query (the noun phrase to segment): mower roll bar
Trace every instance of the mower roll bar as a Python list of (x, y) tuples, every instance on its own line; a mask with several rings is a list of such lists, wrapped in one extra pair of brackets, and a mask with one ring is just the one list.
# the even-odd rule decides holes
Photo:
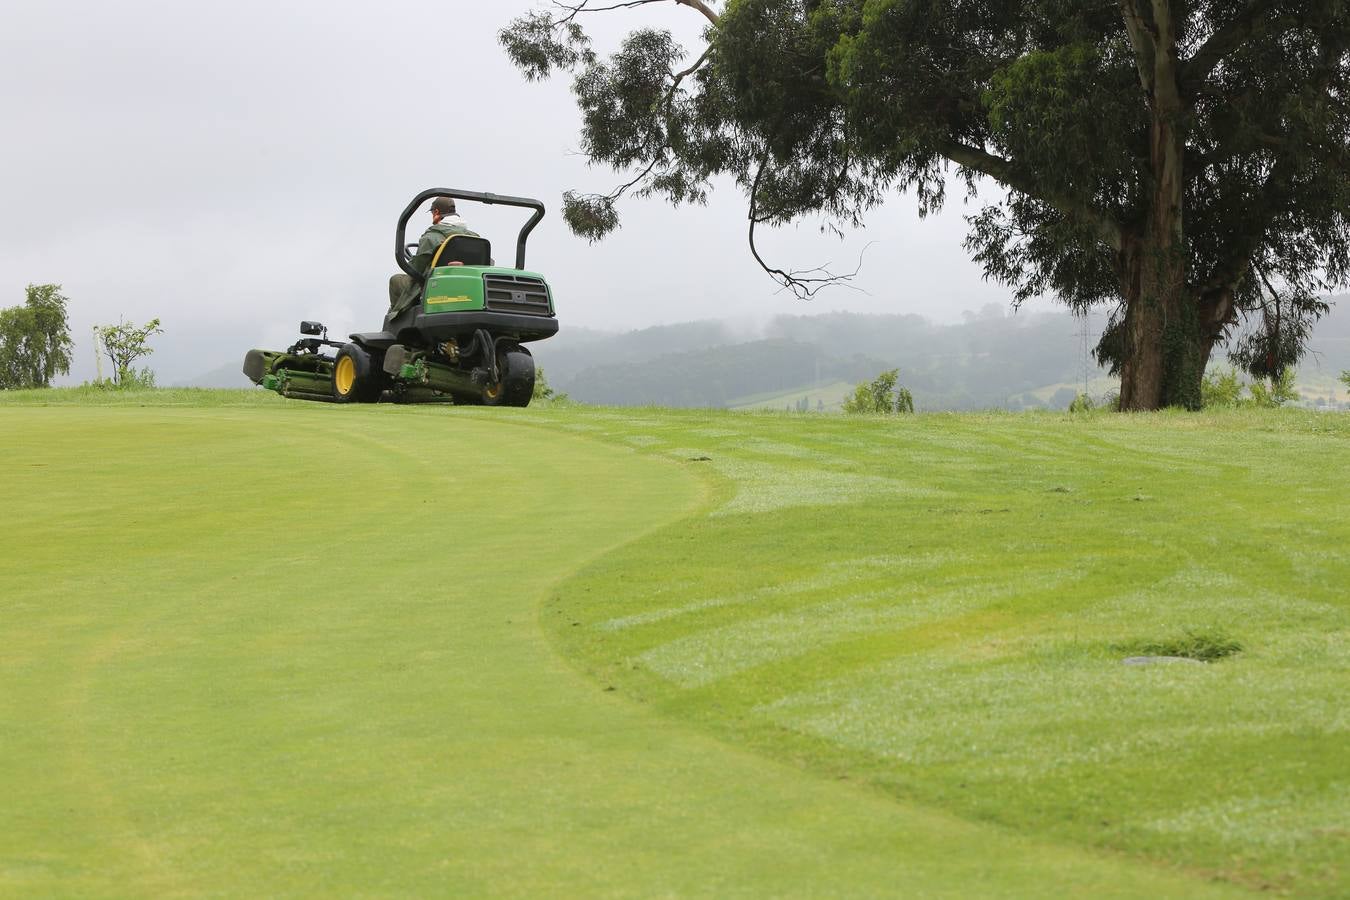
[(401, 270), (418, 281), (423, 281), (426, 275), (411, 270), (406, 254), (406, 227), (411, 217), (423, 203), (432, 198), (441, 196), (493, 205), (505, 205), (535, 210), (521, 231), (518, 238), (515, 269), (524, 269), (526, 244), (529, 235), (545, 215), (545, 208), (539, 200), (443, 188), (433, 188), (421, 192), (409, 203), (400, 216), (397, 225), (395, 243), (395, 261)]

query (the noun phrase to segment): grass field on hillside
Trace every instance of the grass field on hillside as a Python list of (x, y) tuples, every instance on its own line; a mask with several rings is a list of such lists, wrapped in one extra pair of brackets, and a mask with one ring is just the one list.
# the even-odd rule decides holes
[[(896, 419), (563, 407), (516, 410), (303, 404), (256, 392), (163, 391), (146, 394), (58, 391), (0, 396), (0, 490), (11, 518), (0, 564), (0, 894), (116, 895), (221, 894), (867, 896), (1210, 896), (1266, 887), (1304, 897), (1345, 893), (1350, 810), (1347, 745), (1350, 417), (1286, 411), (1216, 415), (926, 415)], [(1122, 658), (1189, 635), (1238, 641), (1243, 651), (1213, 663), (1125, 667)]]
[(772, 411), (794, 411), (800, 402), (805, 401), (809, 412), (816, 412), (823, 405), (823, 411), (839, 412), (845, 399), (853, 393), (854, 385), (840, 381), (815, 387), (797, 389), (788, 391), (758, 394), (731, 399), (728, 404), (729, 409), (745, 411), (759, 410)]

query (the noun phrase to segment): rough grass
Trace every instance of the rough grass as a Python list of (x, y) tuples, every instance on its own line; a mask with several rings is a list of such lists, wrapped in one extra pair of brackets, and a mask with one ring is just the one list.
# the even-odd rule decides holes
[[(1350, 892), (1343, 863), (1350, 857), (1350, 676), (1350, 526), (1345, 507), (1350, 475), (1350, 417), (1286, 411), (1200, 414), (924, 415), (871, 421), (815, 416), (613, 412), (557, 422), (713, 473), (721, 492), (707, 512), (607, 557), (555, 593), (544, 614), (560, 647), (620, 692), (742, 744), (823, 774), (865, 782), (900, 800), (921, 802), (1019, 830), (1209, 873), (1240, 885), (1318, 896)], [(1223, 661), (1211, 666), (1126, 667), (1121, 657), (1141, 653)]]
[(1204, 662), (1210, 662), (1228, 657), (1241, 652), (1243, 648), (1242, 644), (1221, 632), (1203, 632), (1187, 631), (1181, 636), (1163, 640), (1138, 639), (1118, 645), (1118, 649), (1125, 653), (1143, 656), (1155, 656), (1197, 660)]

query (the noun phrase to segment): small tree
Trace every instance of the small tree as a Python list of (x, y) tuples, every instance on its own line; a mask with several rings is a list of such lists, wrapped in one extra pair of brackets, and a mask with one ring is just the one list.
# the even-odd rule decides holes
[(61, 292), (60, 285), (51, 284), (37, 285), (29, 284), (24, 305), (0, 310), (0, 389), (49, 387), (54, 375), (69, 373), (73, 343), (70, 336), (66, 309), (67, 299)]
[(153, 375), (148, 369), (138, 373), (132, 369), (132, 364), (138, 359), (150, 355), (154, 350), (147, 345), (149, 336), (162, 333), (159, 318), (154, 318), (142, 327), (119, 321), (118, 325), (96, 326), (97, 338), (113, 367), (113, 383), (120, 387), (153, 385)]
[(845, 400), (843, 406), (844, 412), (852, 414), (883, 414), (910, 413), (914, 411), (912, 394), (898, 383), (898, 369), (893, 369), (882, 373), (871, 382), (858, 384), (855, 388), (853, 395)]
[(1340, 378), (1342, 382), (1346, 385), (1347, 389), (1350, 389), (1350, 370), (1342, 371)]

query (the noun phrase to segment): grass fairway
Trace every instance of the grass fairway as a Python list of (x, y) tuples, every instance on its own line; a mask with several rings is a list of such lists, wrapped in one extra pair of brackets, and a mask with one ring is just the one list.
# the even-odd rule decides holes
[[(561, 646), (599, 677), (654, 708), (816, 773), (868, 784), (886, 795), (1071, 844), (1119, 851), (1239, 885), (1311, 896), (1347, 895), (1350, 852), (1350, 520), (1350, 417), (1284, 411), (1244, 414), (917, 416), (892, 420), (676, 413), (594, 416), (563, 427), (586, 428), (707, 469), (723, 486), (713, 508), (607, 556), (553, 595), (546, 618)], [(1190, 636), (1239, 641), (1244, 652), (1213, 663), (1126, 667), (1122, 658)]]
[[(896, 422), (694, 413), (321, 406), (247, 393), (175, 392), (102, 398), (63, 392), (0, 402), (0, 491), (9, 519), (0, 559), (0, 895), (975, 895), (1210, 896), (1268, 883), (1300, 894), (1342, 893), (1346, 827), (1346, 429), (1343, 418), (923, 417)], [(1248, 650), (1211, 666), (1124, 669), (1113, 643), (1172, 635), (1187, 626), (1225, 629)]]

